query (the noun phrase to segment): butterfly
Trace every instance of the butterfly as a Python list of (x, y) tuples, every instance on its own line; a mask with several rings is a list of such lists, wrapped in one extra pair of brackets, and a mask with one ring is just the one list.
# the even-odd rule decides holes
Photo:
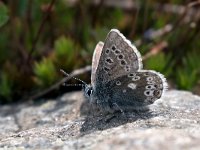
[(140, 53), (134, 45), (132, 45), (130, 41), (126, 39), (122, 33), (116, 29), (111, 29), (107, 36), (105, 42), (100, 42), (97, 44), (93, 54), (92, 62), (91, 85), (84, 84), (84, 91), (89, 103), (104, 112), (113, 113), (117, 111), (126, 112), (124, 111), (140, 110), (146, 108), (151, 104), (158, 99), (160, 99), (164, 92), (167, 88), (167, 84), (166, 79), (162, 74), (152, 70), (143, 70), (142, 59)]

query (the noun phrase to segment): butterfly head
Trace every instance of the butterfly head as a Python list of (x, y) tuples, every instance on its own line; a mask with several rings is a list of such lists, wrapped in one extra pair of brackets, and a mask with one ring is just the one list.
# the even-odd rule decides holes
[[(81, 84), (74, 84), (74, 86), (80, 86), (81, 85), (84, 91), (86, 97), (89, 98), (90, 98), (93, 93), (93, 89), (92, 86), (87, 84), (83, 81), (75, 77), (71, 76), (72, 78), (81, 82), (83, 83)], [(65, 76), (70, 77), (70, 75), (63, 70), (61, 68), (60, 70)]]
[(93, 89), (91, 85), (83, 84), (83, 89), (86, 97), (89, 98), (93, 95)]

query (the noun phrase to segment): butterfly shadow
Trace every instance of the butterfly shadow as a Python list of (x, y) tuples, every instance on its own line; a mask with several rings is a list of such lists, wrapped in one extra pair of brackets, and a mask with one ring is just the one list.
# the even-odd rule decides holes
[(85, 122), (83, 123), (81, 127), (80, 132), (82, 136), (88, 134), (92, 132), (105, 130), (111, 128), (117, 127), (125, 124), (128, 123), (134, 122), (138, 120), (146, 120), (153, 117), (157, 116), (159, 114), (152, 113), (152, 111), (148, 109), (145, 110), (124, 112), (125, 113), (120, 112), (116, 112), (112, 114), (104, 114), (99, 112), (95, 110), (90, 109), (90, 108), (89, 104), (85, 103), (83, 103), (80, 109), (80, 114), (85, 117)]

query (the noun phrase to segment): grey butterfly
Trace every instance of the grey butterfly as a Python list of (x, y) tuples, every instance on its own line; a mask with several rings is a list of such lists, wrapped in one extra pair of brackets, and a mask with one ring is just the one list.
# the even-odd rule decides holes
[(112, 29), (108, 34), (105, 43), (99, 42), (96, 47), (93, 56), (92, 63), (91, 86), (86, 85), (84, 89), (85, 91), (85, 95), (88, 97), (89, 101), (92, 105), (97, 107), (104, 112), (112, 113), (118, 111), (122, 111), (139, 110), (145, 108), (161, 97), (167, 88), (166, 80), (163, 75), (157, 72), (150, 70), (143, 70), (142, 60), (139, 52), (136, 47), (131, 44), (117, 29)]

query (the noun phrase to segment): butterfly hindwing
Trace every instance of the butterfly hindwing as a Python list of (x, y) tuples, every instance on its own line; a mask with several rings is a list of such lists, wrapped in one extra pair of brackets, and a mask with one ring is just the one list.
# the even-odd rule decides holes
[(151, 104), (162, 96), (163, 92), (166, 88), (166, 82), (165, 78), (161, 74), (154, 71), (146, 70), (141, 70), (143, 71), (136, 72), (132, 72), (126, 75), (120, 77), (115, 80), (109, 81), (106, 86), (108, 87), (109, 85), (110, 93), (110, 105), (117, 104), (117, 106), (123, 110), (127, 110), (140, 108)]

